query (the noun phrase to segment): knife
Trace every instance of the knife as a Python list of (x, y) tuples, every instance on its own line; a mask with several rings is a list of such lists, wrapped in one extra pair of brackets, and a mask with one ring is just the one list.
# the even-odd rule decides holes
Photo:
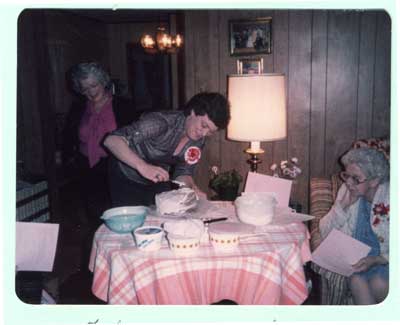
[(223, 218), (219, 218), (211, 219), (203, 220), (203, 222), (205, 225), (215, 222), (224, 221), (228, 219), (227, 217), (221, 217)]

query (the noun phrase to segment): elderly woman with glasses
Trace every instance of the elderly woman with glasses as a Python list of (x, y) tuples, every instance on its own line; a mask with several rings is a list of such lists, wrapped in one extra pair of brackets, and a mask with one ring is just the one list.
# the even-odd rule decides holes
[(349, 287), (352, 293), (354, 303), (364, 305), (380, 303), (384, 300), (388, 292), (389, 265), (388, 267), (389, 245), (389, 163), (382, 153), (374, 149), (366, 148), (359, 148), (348, 151), (341, 159), (344, 169), (340, 176), (344, 182), (339, 190), (335, 203), (327, 215), (320, 220), (320, 229), (322, 237), (326, 237), (333, 228), (341, 231), (366, 244), (371, 247), (369, 254), (353, 265), (354, 272), (349, 278)]

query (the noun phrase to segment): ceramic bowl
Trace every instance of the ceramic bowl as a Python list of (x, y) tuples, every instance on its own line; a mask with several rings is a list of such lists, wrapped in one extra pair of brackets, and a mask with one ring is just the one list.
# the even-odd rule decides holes
[(210, 225), (208, 230), (210, 241), (214, 249), (218, 251), (224, 252), (228, 252), (235, 251), (238, 247), (240, 241), (240, 237), (246, 234), (250, 234), (253, 230), (254, 227), (235, 222), (222, 222)]
[(210, 241), (212, 245), (215, 250), (225, 252), (233, 251), (238, 248), (237, 247), (239, 244), (239, 235), (237, 234), (223, 233), (209, 232), (209, 235)]
[(170, 249), (178, 256), (188, 256), (192, 255), (196, 253), (200, 247), (200, 241), (201, 237), (185, 237), (174, 235), (170, 233), (167, 236), (167, 237), (169, 244)]
[(151, 251), (155, 251), (160, 249), (163, 236), (164, 232), (161, 227), (151, 226), (143, 226), (145, 227), (140, 227), (134, 230), (134, 234), (136, 245), (139, 250), (150, 252)]
[(142, 226), (146, 218), (149, 209), (145, 206), (128, 206), (126, 207), (119, 207), (110, 209), (105, 211), (101, 217), (101, 218), (109, 229), (117, 233), (121, 233), (122, 234), (131, 232), (137, 228)]

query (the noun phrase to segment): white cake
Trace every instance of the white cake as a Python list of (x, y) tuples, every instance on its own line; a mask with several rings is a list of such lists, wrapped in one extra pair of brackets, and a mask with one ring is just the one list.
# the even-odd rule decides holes
[(195, 208), (197, 206), (198, 200), (196, 193), (192, 189), (188, 188), (181, 188), (179, 189), (161, 193), (156, 195), (155, 198), (156, 206), (158, 213), (162, 215), (167, 214), (173, 214), (177, 215), (182, 214), (190, 210)]

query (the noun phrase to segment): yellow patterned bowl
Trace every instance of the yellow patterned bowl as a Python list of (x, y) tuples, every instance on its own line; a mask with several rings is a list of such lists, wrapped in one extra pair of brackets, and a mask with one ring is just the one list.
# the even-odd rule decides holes
[(193, 255), (197, 252), (200, 247), (200, 237), (185, 237), (174, 235), (173, 236), (170, 232), (167, 236), (168, 241), (170, 249), (178, 256), (188, 256)]

